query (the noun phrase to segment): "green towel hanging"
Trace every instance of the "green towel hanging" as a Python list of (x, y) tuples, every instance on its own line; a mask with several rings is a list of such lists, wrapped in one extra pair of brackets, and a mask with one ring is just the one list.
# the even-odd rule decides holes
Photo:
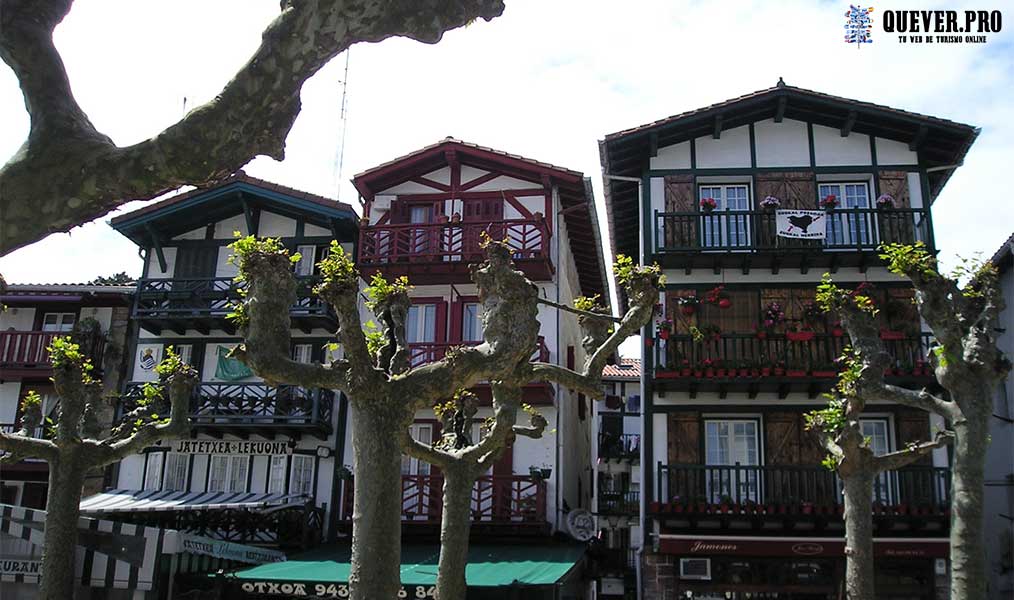
[(230, 349), (223, 346), (218, 346), (218, 350), (217, 363), (215, 375), (217, 379), (228, 381), (235, 381), (253, 376), (253, 372), (244, 364), (237, 360), (228, 356)]

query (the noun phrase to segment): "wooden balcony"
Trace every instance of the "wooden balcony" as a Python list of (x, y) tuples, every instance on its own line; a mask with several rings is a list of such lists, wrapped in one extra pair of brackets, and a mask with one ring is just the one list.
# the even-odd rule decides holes
[(870, 265), (882, 264), (876, 248), (882, 243), (912, 243), (922, 240), (932, 252), (935, 248), (929, 213), (927, 209), (900, 209), (855, 208), (827, 211), (826, 238), (809, 240), (785, 238), (776, 235), (776, 212), (767, 210), (694, 212), (654, 212), (655, 260), (665, 268), (683, 268), (688, 274), (693, 268), (739, 269), (746, 273), (752, 268), (768, 268), (775, 274), (782, 268), (798, 268), (803, 274), (811, 268), (825, 269), (834, 272), (840, 267), (859, 267), (862, 272)]
[[(547, 520), (547, 486), (545, 480), (536, 480), (529, 476), (514, 475), (510, 476), (485, 476), (478, 479), (472, 491), (472, 529), (507, 534), (543, 534), (549, 532), (549, 524)], [(402, 475), (402, 522), (406, 525), (405, 534), (437, 532), (441, 524), (443, 479), (441, 475)], [(353, 508), (354, 479), (342, 480), (342, 503), (339, 519), (351, 528)]]
[(506, 240), (514, 252), (513, 257), (516, 267), (533, 280), (549, 280), (554, 271), (549, 248), (550, 230), (545, 220), (540, 218), (493, 221), (420, 224), (374, 225), (362, 227), (360, 231), (359, 254), (359, 265), (363, 273), (368, 276), (380, 271), (389, 276), (408, 275), (413, 284), (448, 283), (467, 283), (471, 281), (469, 265), (483, 260), (481, 245), (484, 233), (497, 240)]
[[(289, 385), (273, 386), (262, 383), (217, 383), (203, 382), (194, 388), (190, 416), (193, 427), (199, 432), (219, 437), (225, 434), (243, 436), (255, 434), (271, 438), (281, 435), (297, 438), (306, 433), (325, 441), (333, 430), (332, 419), (336, 393), (331, 390), (303, 388)], [(123, 413), (132, 410), (143, 395), (144, 382), (132, 382), (127, 384), (121, 403)]]
[[(206, 335), (213, 329), (220, 329), (235, 334), (235, 325), (226, 316), (232, 312), (231, 305), (240, 298), (239, 289), (243, 285), (232, 278), (204, 278), (200, 279), (143, 279), (139, 281), (132, 315), (143, 328), (157, 336), (165, 329), (184, 335), (189, 328)], [(312, 289), (317, 282), (316, 277), (299, 277), (297, 281), (297, 301), (290, 312), (293, 327), (308, 333), (315, 328), (324, 328), (332, 330), (337, 327), (336, 317), (324, 301), (313, 294)]]
[(616, 491), (600, 490), (598, 493), (598, 503), (597, 514), (620, 515), (635, 515), (639, 514), (639, 505), (640, 495), (639, 491)]
[[(806, 392), (812, 397), (831, 388), (837, 379), (837, 367), (835, 362), (848, 342), (848, 337), (816, 332), (791, 332), (778, 334), (732, 333), (697, 341), (690, 335), (669, 335), (667, 339), (655, 338), (653, 347), (655, 364), (654, 381), (656, 389), (663, 391), (687, 391), (694, 397), (701, 391), (746, 392), (752, 397), (761, 392), (776, 392), (783, 398), (790, 392)], [(935, 378), (925, 362), (932, 338), (927, 332), (916, 337), (885, 330), (882, 334), (884, 347), (895, 359), (895, 366), (887, 375), (890, 382), (908, 387), (931, 385)]]
[(69, 336), (80, 345), (85, 354), (90, 357), (96, 373), (101, 373), (102, 362), (106, 341), (104, 336), (81, 335), (67, 332), (21, 331), (2, 331), (0, 335), (0, 381), (28, 378), (49, 378), (53, 372), (49, 352), (49, 347), (55, 337)]
[[(656, 491), (654, 501), (649, 504), (647, 511), (661, 519), (680, 523), (682, 528), (725, 526), (732, 520), (750, 520), (757, 528), (796, 527), (795, 521), (822, 521), (819, 525), (840, 528), (844, 505), (840, 482), (835, 473), (822, 466), (717, 466), (694, 464), (659, 465), (656, 470)], [(882, 474), (874, 481), (873, 504), (876, 527), (881, 533), (889, 529), (900, 532), (902, 527), (889, 524), (891, 520), (905, 521), (909, 531), (941, 531), (946, 528), (950, 509), (950, 468), (913, 466)]]

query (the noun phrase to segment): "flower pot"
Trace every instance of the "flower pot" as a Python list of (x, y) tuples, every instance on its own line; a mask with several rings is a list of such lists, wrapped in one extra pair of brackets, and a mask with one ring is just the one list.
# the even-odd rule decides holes
[(660, 339), (665, 340), (669, 339), (670, 335), (670, 331), (667, 329), (662, 329), (658, 331), (658, 335)]
[[(669, 370), (660, 370), (656, 372), (656, 378), (665, 379), (672, 378), (676, 378), (679, 374), (675, 371)], [(608, 397), (607, 398), (607, 407), (613, 408), (615, 407), (609, 406)]]
[(789, 341), (800, 342), (804, 342), (813, 340), (816, 334), (812, 331), (791, 331), (785, 333), (786, 337)]
[(738, 373), (740, 377), (749, 377), (750, 375), (750, 370), (746, 368), (743, 368), (739, 369)]
[(645, 340), (645, 346), (648, 347), (653, 347), (654, 343), (654, 339), (650, 337), (646, 337)]
[(695, 307), (692, 305), (683, 305), (680, 309), (682, 314), (686, 316), (692, 316), (695, 312)]
[(714, 369), (710, 368), (706, 369), (705, 370), (705, 376), (709, 378), (715, 377), (714, 376)]
[(786, 376), (791, 377), (806, 377), (806, 371), (799, 369), (790, 369), (785, 371)]
[(759, 331), (756, 335), (757, 338), (762, 340), (767, 338), (767, 332), (763, 331)]
[(838, 374), (834, 371), (820, 370), (815, 370), (811, 372), (813, 377), (826, 378), (833, 378)]
[(726, 369), (721, 368), (717, 368), (719, 369), (716, 369), (716, 377), (721, 378), (726, 377), (727, 372)]
[(784, 368), (779, 368), (777, 367), (773, 369), (773, 372), (775, 376), (784, 376), (786, 372)]
[(833, 337), (839, 338), (843, 337), (845, 331), (841, 328), (834, 328), (833, 330), (832, 328), (832, 333)]
[(724, 514), (727, 514), (730, 510), (730, 506), (726, 504), (721, 504), (719, 507), (720, 512)]
[(761, 371), (760, 372), (761, 376), (766, 377), (770, 376), (773, 370), (769, 367), (764, 367), (759, 370)]
[(684, 509), (684, 506), (680, 503), (674, 503), (672, 507), (673, 509), (672, 513), (673, 512), (677, 514), (683, 513)]
[(702, 378), (704, 375), (704, 371), (700, 370), (696, 370), (695, 372), (694, 370), (694, 376), (697, 378)]
[(810, 503), (804, 503), (801, 505), (801, 509), (802, 513), (808, 515), (813, 513), (814, 506)]
[(660, 512), (661, 507), (661, 503), (657, 502), (650, 502), (648, 508), (650, 513), (656, 514)]
[(692, 370), (688, 368), (683, 368), (685, 369), (681, 369), (680, 374), (684, 377), (688, 377), (692, 374)]
[(726, 298), (721, 298), (718, 302), (718, 307), (722, 309), (726, 309), (731, 307), (732, 303), (730, 299)]

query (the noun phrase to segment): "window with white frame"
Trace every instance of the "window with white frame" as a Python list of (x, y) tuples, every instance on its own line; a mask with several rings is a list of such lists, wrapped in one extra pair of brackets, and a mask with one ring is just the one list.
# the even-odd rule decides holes
[(270, 456), (267, 491), (270, 493), (285, 493), (286, 481), (286, 474), (288, 463), (288, 456)]
[(173, 349), (184, 364), (193, 365), (192, 359), (193, 351), (193, 346), (189, 344), (185, 344), (183, 345), (173, 345)]
[(249, 456), (235, 456), (213, 455), (210, 459), (208, 481), (208, 492), (243, 492), (247, 491)]
[(314, 461), (314, 457), (309, 455), (294, 454), (292, 457), (292, 463), (289, 492), (291, 494), (302, 494), (308, 496), (313, 496)]
[(705, 421), (705, 436), (706, 464), (715, 469), (709, 469), (707, 474), (708, 492), (714, 502), (720, 502), (727, 496), (735, 502), (740, 503), (748, 500), (759, 501), (758, 472), (754, 467), (758, 466), (760, 458), (758, 421), (750, 419), (710, 419)]
[(310, 344), (295, 344), (293, 347), (293, 361), (301, 363), (311, 363), (312, 345)]
[(309, 276), (313, 274), (316, 260), (316, 246), (312, 245), (298, 245), (296, 250), (300, 257), (295, 266), (295, 276)]
[[(878, 456), (891, 452), (891, 444), (889, 430), (889, 421), (885, 418), (861, 418), (859, 422), (861, 432), (865, 440), (868, 440), (870, 450)], [(884, 503), (893, 503), (893, 496), (890, 483), (894, 474), (884, 473), (879, 474), (874, 482), (874, 500)]]
[(483, 337), (483, 329), (480, 317), (480, 304), (476, 302), (468, 302), (463, 304), (462, 309), (462, 341), (482, 341)]
[[(409, 344), (431, 344), (435, 342), (437, 333), (436, 328), (437, 305), (432, 303), (425, 304), (413, 304), (409, 309), (406, 324), (406, 339)], [(409, 353), (412, 366), (434, 361), (438, 359), (436, 348), (432, 346), (421, 346)]]
[(164, 460), (164, 473), (162, 489), (168, 491), (182, 491), (187, 489), (190, 458), (188, 455), (176, 453), (166, 453)]
[(68, 332), (72, 331), (76, 321), (76, 317), (75, 313), (47, 313), (43, 314), (42, 329), (45, 332)]
[(819, 197), (822, 202), (830, 196), (834, 196), (837, 202), (836, 209), (827, 214), (827, 246), (840, 246), (868, 245), (872, 242), (872, 234), (875, 226), (872, 212), (853, 210), (870, 208), (869, 182), (829, 182), (819, 184)]
[(703, 246), (711, 248), (727, 248), (748, 247), (750, 243), (750, 214), (739, 214), (750, 210), (749, 186), (745, 184), (735, 184), (725, 185), (711, 184), (699, 186), (699, 202), (709, 198), (715, 201), (715, 207), (713, 211), (702, 216), (701, 231)]

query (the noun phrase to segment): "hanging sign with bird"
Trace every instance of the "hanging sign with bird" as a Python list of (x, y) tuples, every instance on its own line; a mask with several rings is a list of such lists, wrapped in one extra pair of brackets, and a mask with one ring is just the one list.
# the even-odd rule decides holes
[(801, 210), (781, 209), (776, 211), (776, 218), (777, 236), (781, 237), (801, 239), (825, 239), (827, 230), (826, 221), (827, 211), (813, 210)]

